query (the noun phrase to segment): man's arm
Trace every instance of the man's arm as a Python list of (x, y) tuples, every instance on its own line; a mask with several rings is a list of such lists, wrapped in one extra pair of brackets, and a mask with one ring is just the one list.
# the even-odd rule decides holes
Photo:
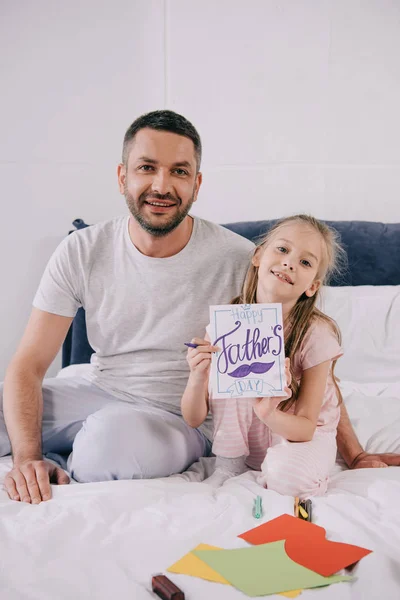
[(72, 318), (53, 314), (33, 308), (29, 321), (20, 344), (7, 370), (4, 383), (3, 398), (4, 417), (12, 449), (14, 468), (6, 475), (5, 486), (10, 498), (35, 503), (51, 497), (50, 479), (54, 479), (59, 483), (69, 483), (69, 478), (63, 471), (43, 460), (41, 435), (43, 406), (42, 389), (42, 382), (47, 370), (57, 354), (72, 322)]
[(372, 454), (365, 452), (360, 444), (352, 426), (344, 401), (340, 406), (341, 410), (341, 414), (337, 432), (337, 441), (338, 451), (350, 469), (357, 468), (371, 468), (393, 466), (400, 466), (400, 454), (391, 453), (381, 454)]

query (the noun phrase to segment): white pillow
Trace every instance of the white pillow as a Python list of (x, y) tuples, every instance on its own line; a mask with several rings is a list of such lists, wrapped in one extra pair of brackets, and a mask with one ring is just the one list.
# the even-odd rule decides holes
[(391, 396), (393, 391), (393, 386), (397, 387), (400, 382), (400, 286), (356, 286), (354, 287), (324, 287), (321, 291), (319, 303), (320, 308), (337, 322), (341, 330), (343, 339), (344, 356), (338, 360), (335, 372), (340, 379), (351, 382), (356, 382), (362, 386), (381, 383), (391, 388)]
[(344, 397), (346, 406), (350, 419), (360, 443), (366, 451), (373, 453), (386, 452), (395, 452), (400, 453), (400, 396), (395, 397), (367, 396), (356, 393), (352, 393), (350, 396)]
[(400, 452), (400, 286), (358, 286), (356, 287), (325, 287), (321, 292), (319, 307), (337, 322), (341, 330), (343, 341), (344, 354), (338, 361), (335, 372), (340, 379), (340, 386), (353, 427), (362, 446), (369, 452)]
[(370, 437), (365, 445), (365, 451), (372, 453), (400, 453), (400, 413), (397, 419), (390, 424), (383, 427), (377, 431)]

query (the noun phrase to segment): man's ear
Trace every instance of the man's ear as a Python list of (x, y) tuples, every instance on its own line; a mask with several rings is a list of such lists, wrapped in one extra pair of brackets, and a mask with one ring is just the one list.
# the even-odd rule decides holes
[(311, 297), (315, 295), (315, 294), (321, 286), (321, 283), (323, 283), (319, 280), (314, 280), (314, 281), (310, 287), (305, 292), (305, 294), (309, 297)]
[(262, 253), (262, 247), (260, 246), (256, 248), (256, 249), (251, 260), (253, 266), (258, 267), (259, 267)]
[(197, 199), (198, 194), (200, 187), (202, 183), (202, 173), (200, 172), (198, 172), (196, 176), (195, 187), (194, 193), (193, 196), (193, 201), (194, 203)]
[(117, 168), (118, 185), (120, 193), (124, 195), (125, 186), (126, 178), (126, 169), (124, 164), (120, 163)]

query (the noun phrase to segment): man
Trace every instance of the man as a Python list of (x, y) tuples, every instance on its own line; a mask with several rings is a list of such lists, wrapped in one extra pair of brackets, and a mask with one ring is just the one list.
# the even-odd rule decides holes
[[(187, 427), (180, 414), (180, 401), (188, 374), (184, 342), (202, 334), (208, 321), (208, 305), (226, 303), (239, 292), (253, 247), (250, 242), (221, 227), (188, 214), (201, 186), (201, 141), (195, 128), (183, 117), (171, 111), (156, 111), (138, 118), (129, 128), (124, 137), (122, 162), (118, 167), (119, 190), (125, 197), (130, 214), (74, 233), (62, 242), (49, 261), (33, 303), (33, 309), (20, 345), (7, 370), (3, 393), (4, 421), (0, 419), (0, 455), (13, 454), (13, 468), (5, 478), (5, 487), (11, 499), (38, 503), (51, 497), (50, 481), (63, 485), (70, 480), (64, 470), (44, 458), (55, 454), (68, 455), (68, 470), (77, 481), (160, 477), (182, 471), (199, 458), (209, 453), (210, 423), (206, 422), (199, 430)], [(59, 350), (79, 306), (85, 307), (89, 342), (95, 351), (90, 372), (84, 377), (43, 380), (49, 366)], [(344, 409), (338, 434), (339, 450), (350, 467), (400, 465), (399, 455), (368, 455), (362, 451)]]

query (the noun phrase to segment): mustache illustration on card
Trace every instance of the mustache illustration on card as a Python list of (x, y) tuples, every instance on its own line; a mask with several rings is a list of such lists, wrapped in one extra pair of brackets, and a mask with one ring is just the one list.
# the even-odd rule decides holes
[(227, 374), (232, 377), (237, 378), (242, 378), (247, 377), (250, 373), (259, 374), (263, 374), (267, 372), (272, 368), (276, 361), (273, 361), (268, 363), (254, 362), (248, 365), (247, 364), (243, 364), (233, 371)]

